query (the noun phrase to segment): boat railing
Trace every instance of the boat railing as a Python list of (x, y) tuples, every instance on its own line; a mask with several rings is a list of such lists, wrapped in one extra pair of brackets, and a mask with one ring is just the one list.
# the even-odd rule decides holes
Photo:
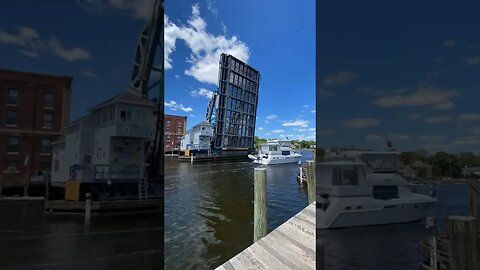
[(93, 176), (94, 181), (107, 181), (130, 180), (137, 180), (142, 177), (141, 173), (141, 169), (139, 165), (126, 165), (122, 166), (106, 164), (98, 164), (94, 165)]

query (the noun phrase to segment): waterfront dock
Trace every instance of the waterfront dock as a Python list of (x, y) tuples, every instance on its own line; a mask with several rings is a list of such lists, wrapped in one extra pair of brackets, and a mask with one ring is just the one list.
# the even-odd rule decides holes
[(315, 214), (316, 208), (314, 202), (301, 211), (264, 237), (259, 240), (216, 269), (221, 270), (250, 269), (315, 269), (316, 259), (316, 235), (315, 222), (316, 218)]
[[(163, 212), (163, 199), (149, 199), (147, 200), (123, 200), (101, 201), (92, 201), (90, 206), (92, 215), (119, 214), (129, 214), (152, 213), (156, 212), (161, 213)], [(83, 215), (85, 212), (86, 205), (85, 201), (77, 201), (54, 200), (52, 201), (47, 201), (45, 207), (45, 212), (52, 214), (79, 214)]]
[(248, 156), (246, 155), (199, 155), (193, 157), (193, 161), (191, 156), (178, 156), (178, 160), (182, 162), (195, 162), (204, 161), (225, 160), (249, 160)]

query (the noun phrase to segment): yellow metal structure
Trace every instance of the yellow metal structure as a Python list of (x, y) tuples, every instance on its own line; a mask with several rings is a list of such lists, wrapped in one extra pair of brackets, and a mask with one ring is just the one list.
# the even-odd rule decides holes
[(80, 199), (80, 181), (76, 180), (67, 180), (65, 186), (65, 200), (70, 201), (79, 201)]

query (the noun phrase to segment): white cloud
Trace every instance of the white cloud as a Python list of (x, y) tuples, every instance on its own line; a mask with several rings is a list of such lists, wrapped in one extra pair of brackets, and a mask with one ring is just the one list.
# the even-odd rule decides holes
[(471, 56), (473, 57), (468, 57), (465, 61), (466, 64), (469, 65), (475, 65), (480, 64), (480, 56)]
[(324, 79), (324, 83), (328, 85), (337, 86), (343, 86), (358, 78), (358, 76), (356, 73), (348, 71), (340, 71), (338, 73), (326, 76)]
[(378, 106), (386, 108), (392, 107), (405, 106), (431, 106), (435, 109), (452, 109), (456, 105), (450, 100), (459, 93), (449, 90), (445, 90), (436, 88), (429, 86), (420, 88), (413, 92), (409, 94), (401, 95), (400, 94), (382, 97), (375, 100), (373, 103)]
[[(336, 133), (336, 130), (334, 129), (319, 129), (317, 133), (319, 135), (331, 135)], [(315, 131), (314, 127), (313, 129), (314, 130), (310, 129), (311, 131)]]
[(395, 133), (390, 133), (388, 136), (389, 140), (394, 141), (401, 141), (409, 139), (409, 136), (407, 134)]
[(278, 116), (273, 114), (271, 115), (269, 115), (265, 118), (268, 120), (273, 120), (277, 118)]
[(216, 18), (218, 15), (218, 9), (214, 6), (215, 2), (214, 0), (206, 0), (207, 4), (207, 8)]
[(208, 90), (204, 88), (200, 88), (197, 90), (192, 90), (190, 93), (190, 95), (195, 97), (198, 96), (202, 96), (208, 99), (211, 99), (213, 97), (214, 93), (213, 91)]
[(310, 106), (308, 105), (303, 105), (304, 108), (308, 108)]
[(166, 102), (165, 101), (164, 106), (169, 108), (174, 111), (179, 110), (181, 110), (185, 112), (190, 112), (194, 110), (190, 107), (186, 107), (182, 104), (178, 104), (178, 103), (172, 100), (168, 102)]
[(457, 44), (455, 40), (447, 40), (445, 41), (444, 41), (443, 45), (446, 47), (455, 47)]
[(309, 112), (313, 113), (316, 113), (316, 108), (314, 108)]
[(289, 127), (297, 127), (295, 126), (304, 127), (308, 127), (308, 125), (309, 121), (303, 120), (292, 120), (290, 121), (284, 121), (286, 122), (282, 123), (282, 126)]
[(96, 74), (89, 70), (83, 70), (82, 69), (81, 74), (88, 77), (96, 77)]
[(165, 54), (165, 69), (171, 69), (173, 61), (170, 56), (175, 51), (177, 39), (184, 40), (186, 45), (192, 52), (187, 62), (190, 66), (185, 72), (185, 74), (193, 77), (197, 80), (204, 83), (217, 84), (218, 66), (219, 57), (221, 53), (230, 54), (243, 61), (247, 62), (250, 56), (249, 49), (245, 43), (241, 41), (235, 36), (228, 38), (222, 35), (217, 36), (207, 32), (206, 27), (207, 25), (203, 18), (200, 17), (200, 12), (198, 3), (192, 7), (192, 14), (187, 23), (187, 25), (179, 26), (167, 18), (169, 17), (165, 15), (165, 28), (164, 32), (165, 48), (164, 50)]
[(368, 134), (370, 135), (367, 135), (365, 139), (368, 141), (374, 142), (379, 141), (383, 139), (383, 137), (378, 135), (372, 134)]
[(265, 128), (261, 127), (258, 127), (258, 130), (263, 130)]
[(328, 91), (330, 90), (323, 88), (321, 88), (317, 90), (317, 94), (320, 96), (325, 97), (329, 97), (334, 95), (335, 94), (331, 91)]
[(284, 133), (285, 131), (281, 129), (275, 129), (277, 130), (272, 130), (271, 133)]
[(101, 15), (102, 11), (106, 9), (124, 11), (130, 12), (130, 15), (136, 18), (147, 20), (151, 18), (153, 8), (154, 0), (77, 0), (77, 3), (82, 7), (88, 12), (95, 15)]
[(458, 120), (463, 121), (475, 121), (480, 120), (480, 114), (476, 114), (470, 113), (468, 114), (463, 114), (458, 116)]
[(480, 139), (476, 138), (460, 138), (460, 139), (453, 141), (452, 144), (454, 146), (480, 146)]
[(39, 57), (39, 53), (34, 51), (22, 50), (17, 50), (19, 53), (28, 57), (35, 58)]
[(423, 120), (427, 123), (439, 123), (450, 122), (452, 120), (451, 117), (428, 117)]
[(180, 76), (177, 74), (173, 75), (176, 76), (174, 77), (178, 79)]
[(68, 62), (71, 62), (90, 58), (90, 54), (86, 49), (75, 47), (67, 49), (62, 45), (60, 43), (56, 37), (52, 37), (48, 39), (42, 38), (35, 29), (27, 27), (19, 27), (18, 34), (11, 34), (0, 28), (0, 43), (11, 45), (21, 48), (16, 51), (26, 56), (35, 58), (38, 57), (40, 52), (45, 51), (53, 54)]
[(346, 128), (364, 128), (372, 126), (376, 126), (380, 125), (380, 121), (378, 119), (370, 118), (353, 118), (351, 119), (339, 121), (339, 125)]

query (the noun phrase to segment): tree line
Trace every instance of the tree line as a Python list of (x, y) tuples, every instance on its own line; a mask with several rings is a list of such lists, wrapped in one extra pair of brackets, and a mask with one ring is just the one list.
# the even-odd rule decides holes
[[(301, 149), (310, 148), (313, 146), (311, 145), (315, 145), (315, 141), (308, 140), (291, 140), (290, 142), (294, 145)], [(266, 143), (268, 140), (264, 138), (261, 138), (257, 136), (255, 136), (254, 139), (255, 148), (258, 148), (262, 144)]]

